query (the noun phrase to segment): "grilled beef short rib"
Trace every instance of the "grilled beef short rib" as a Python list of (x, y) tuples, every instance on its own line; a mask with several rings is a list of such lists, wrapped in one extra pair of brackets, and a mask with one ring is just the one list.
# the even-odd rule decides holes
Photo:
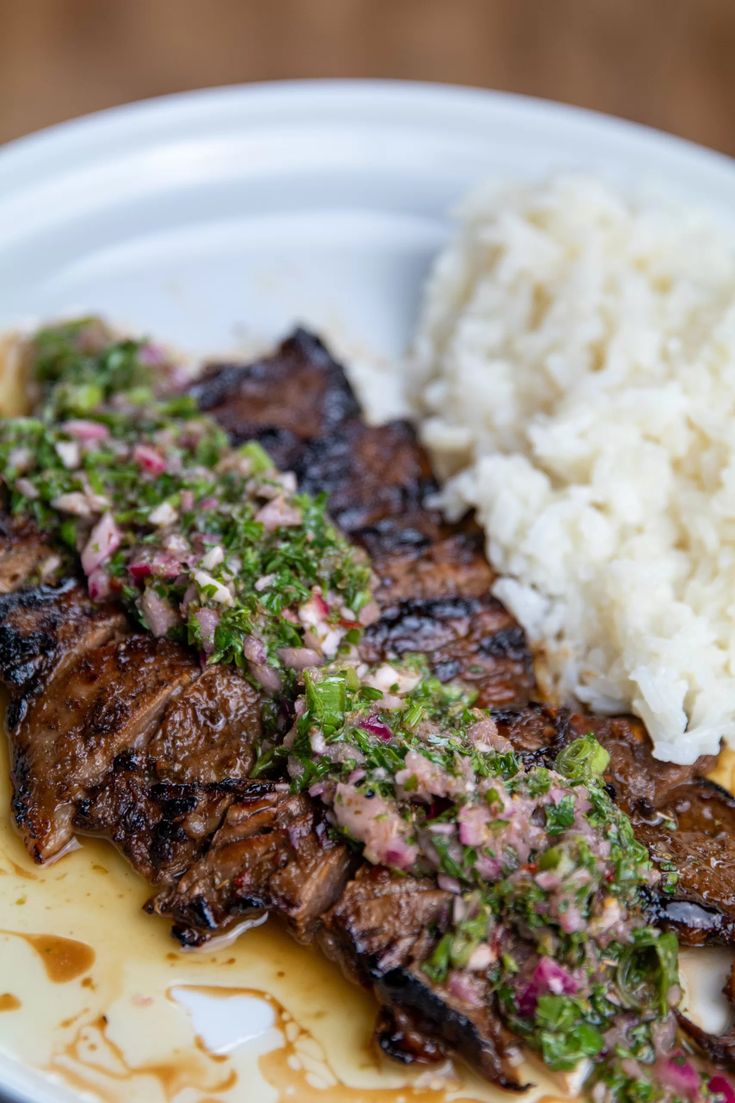
[[(178, 646), (134, 633), (117, 610), (92, 604), (72, 577), (54, 587), (33, 584), (50, 550), (34, 528), (0, 516), (0, 679), (9, 691), (8, 725), (13, 749), (14, 813), (32, 854), (40, 861), (58, 854), (77, 829), (114, 840), (137, 871), (160, 888), (148, 909), (172, 919), (181, 942), (198, 945), (256, 910), (279, 913), (302, 942), (315, 938), (352, 978), (374, 990), (381, 1007), (377, 1036), (385, 1051), (402, 1060), (427, 1060), (457, 1051), (497, 1083), (518, 1087), (507, 1052), (507, 1039), (488, 1001), (480, 1010), (428, 979), (420, 967), (448, 923), (448, 894), (426, 882), (367, 865), (328, 831), (321, 810), (308, 797), (292, 795), (283, 782), (250, 779), (260, 728), (258, 695), (238, 673), (219, 667), (205, 670)], [(428, 462), (407, 423), (367, 427), (344, 374), (317, 339), (299, 330), (270, 357), (249, 365), (212, 365), (189, 391), (237, 440), (256, 439), (310, 491), (328, 490), (333, 517), (372, 557), (381, 616), (364, 637), (362, 657), (373, 662), (422, 651), (436, 676), (470, 683), (518, 751), (531, 761), (552, 761), (565, 742), (592, 730), (611, 753), (609, 781), (656, 861), (674, 861), (683, 874), (675, 894), (652, 901), (652, 909), (690, 942), (735, 941), (735, 907), (726, 871), (717, 865), (735, 818), (733, 799), (698, 776), (703, 770), (654, 763), (646, 734), (636, 721), (578, 716), (529, 703), (535, 692), (532, 660), (521, 628), (489, 593), (493, 575), (483, 553), (483, 535), (471, 518), (450, 526), (426, 501), (436, 489)]]

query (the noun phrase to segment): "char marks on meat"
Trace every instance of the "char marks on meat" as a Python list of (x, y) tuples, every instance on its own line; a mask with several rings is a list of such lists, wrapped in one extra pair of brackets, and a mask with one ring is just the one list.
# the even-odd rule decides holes
[(173, 918), (177, 935), (185, 945), (199, 945), (209, 934), (226, 926), (235, 918), (259, 911), (275, 911), (285, 918), (298, 941), (309, 941), (322, 914), (338, 899), (352, 863), (346, 845), (334, 841), (319, 810), (309, 798), (289, 793), (287, 785), (253, 781), (234, 801), (207, 851), (170, 890), (151, 901), (150, 910)]
[[(459, 993), (430, 981), (421, 968), (450, 922), (452, 896), (431, 881), (396, 875), (383, 868), (363, 865), (330, 911), (324, 917), (320, 941), (326, 955), (339, 963), (347, 976), (372, 989), (381, 1004), (398, 1009), (401, 1029), (408, 1032), (408, 1044), (421, 1053), (435, 1049), (437, 1036), (491, 1080), (508, 1088), (522, 1089), (507, 1057), (507, 1037), (483, 990)], [(387, 1040), (385, 1015), (378, 1018), (377, 1037)], [(394, 1051), (402, 1045), (394, 1030), (392, 1040)], [(405, 1045), (400, 1051), (406, 1060), (410, 1051)]]
[[(316, 939), (348, 975), (374, 992), (381, 1006), (376, 1036), (384, 1050), (400, 1060), (432, 1060), (449, 1051), (459, 1052), (493, 1081), (519, 1088), (507, 1051), (508, 1039), (483, 992), (453, 992), (429, 979), (420, 967), (449, 922), (450, 894), (427, 882), (361, 863), (346, 845), (334, 840), (315, 801), (290, 793), (286, 784), (249, 778), (261, 729), (258, 695), (238, 673), (218, 666), (202, 671), (193, 657), (174, 644), (133, 633), (118, 611), (92, 604), (76, 581), (10, 593), (37, 572), (49, 550), (32, 530), (3, 519), (0, 537), (0, 678), (9, 690), (15, 816), (36, 859), (56, 855), (77, 829), (113, 839), (137, 870), (160, 889), (147, 908), (171, 919), (182, 943), (196, 946), (251, 913), (266, 910), (280, 914), (300, 941)], [(332, 517), (372, 556), (380, 618), (365, 632), (361, 655), (370, 663), (422, 652), (440, 680), (461, 679), (478, 691), (478, 703), (492, 707), (501, 732), (528, 761), (551, 762), (565, 743), (591, 730), (610, 752), (608, 780), (656, 861), (676, 863), (682, 876), (675, 893), (652, 900), (651, 909), (690, 942), (735, 940), (735, 902), (722, 856), (732, 849), (735, 801), (688, 769), (654, 762), (644, 730), (634, 720), (585, 717), (528, 703), (535, 692), (532, 660), (522, 629), (489, 593), (493, 575), (483, 553), (484, 534), (470, 518), (451, 526), (426, 501), (436, 489), (426, 456), (406, 422), (367, 427), (346, 377), (317, 339), (299, 330), (270, 357), (249, 365), (212, 365), (190, 390), (202, 409), (212, 414), (236, 442), (257, 439), (281, 467), (295, 470), (302, 490), (329, 492)]]
[(293, 469), (310, 440), (329, 436), (346, 418), (360, 416), (359, 406), (340, 366), (334, 362), (320, 340), (303, 330), (298, 330), (282, 344), (274, 355), (245, 365), (238, 363), (213, 364), (191, 385), (190, 392), (202, 410), (213, 416), (228, 433), (234, 444), (257, 439), (281, 469)]
[(0, 513), (0, 595), (10, 593), (28, 584), (28, 580), (41, 571), (43, 566), (55, 553), (40, 537), (35, 527), (31, 522), (9, 517), (6, 513)]
[(32, 700), (24, 716), (12, 731), (15, 817), (30, 844), (34, 857), (44, 861), (54, 856), (70, 842), (73, 834), (73, 814), (79, 800), (109, 772), (118, 753), (143, 745), (169, 700), (196, 674), (197, 666), (187, 652), (173, 644), (162, 646), (148, 636), (132, 635), (85, 652), (59, 668), (45, 683), (44, 692)]

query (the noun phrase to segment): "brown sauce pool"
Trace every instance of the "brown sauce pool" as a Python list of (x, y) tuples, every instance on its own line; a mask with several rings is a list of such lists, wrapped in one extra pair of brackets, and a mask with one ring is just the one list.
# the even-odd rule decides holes
[(35, 950), (44, 966), (48, 978), (54, 983), (60, 984), (69, 982), (86, 973), (92, 968), (95, 960), (95, 952), (91, 946), (75, 940), (46, 934), (27, 934), (14, 931), (0, 930), (0, 934), (22, 939)]

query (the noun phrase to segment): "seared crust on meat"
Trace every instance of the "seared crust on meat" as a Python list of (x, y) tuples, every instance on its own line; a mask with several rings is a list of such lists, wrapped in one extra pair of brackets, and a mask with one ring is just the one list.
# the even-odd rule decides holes
[(54, 552), (41, 536), (33, 523), (23, 519), (11, 517), (7, 513), (0, 512), (0, 595), (11, 593), (23, 586), (35, 575)]
[(159, 779), (174, 782), (204, 784), (248, 777), (255, 761), (257, 742), (261, 735), (260, 695), (239, 672), (222, 666), (213, 666), (206, 669), (171, 702), (148, 744), (147, 751)]
[(256, 439), (267, 450), (277, 465), (283, 469), (292, 469), (310, 440), (330, 435), (346, 418), (359, 416), (359, 406), (342, 368), (333, 360), (320, 339), (303, 330), (296, 330), (271, 356), (248, 364), (212, 364), (189, 390), (201, 409), (213, 416), (228, 433), (234, 444)]
[[(426, 508), (426, 498), (437, 490), (426, 451), (418, 444), (414, 428), (404, 421), (396, 421), (380, 426), (370, 426), (356, 418), (343, 424), (329, 436), (312, 440), (294, 467), (301, 488), (310, 494), (328, 493), (330, 515), (344, 532), (360, 541), (361, 530), (372, 528), (387, 517), (401, 517)], [(440, 514), (427, 511), (423, 519), (424, 525), (431, 522), (436, 526), (435, 537), (441, 529)]]
[(92, 603), (82, 586), (71, 578), (56, 587), (42, 587), (0, 596), (0, 682), (8, 689), (10, 696), (7, 723), (12, 733), (26, 715), (32, 698), (46, 688), (50, 676), (82, 654), (106, 643), (126, 631), (126, 620), (119, 608)]
[[(413, 1046), (419, 1045), (418, 1037), (424, 1033), (429, 1042), (439, 1033), (445, 1042), (492, 1081), (510, 1089), (523, 1089), (507, 1059), (505, 1033), (499, 1020), (493, 1013), (490, 999), (471, 1003), (448, 989), (431, 981), (421, 968), (450, 921), (452, 896), (432, 881), (394, 874), (385, 868), (363, 865), (324, 919), (320, 941), (326, 955), (339, 962), (347, 976), (372, 989), (380, 1003), (398, 1008), (403, 1014), (403, 1024), (411, 1023)], [(378, 1031), (384, 1029), (384, 1019), (378, 1018)]]
[(215, 835), (206, 854), (187, 871), (172, 890), (153, 899), (148, 910), (174, 918), (176, 934), (185, 945), (197, 945), (213, 933), (230, 925), (233, 919), (254, 911), (273, 910), (285, 918), (298, 941), (309, 941), (322, 914), (337, 899), (347, 877), (351, 861), (346, 845), (334, 841), (320, 812), (310, 798), (289, 793), (287, 785), (252, 781), (247, 792), (240, 793), (237, 802), (230, 806), (222, 826)]
[(177, 646), (142, 635), (135, 635), (86, 651), (73, 662), (61, 665), (44, 684), (44, 692), (34, 697), (12, 734), (14, 795), (13, 810), (33, 857), (40, 862), (51, 858), (70, 842), (73, 832), (72, 822), (75, 806), (89, 788), (100, 783), (120, 751), (143, 745), (169, 700), (198, 673), (198, 666), (190, 654)]
[(74, 827), (86, 833), (105, 835), (115, 843), (139, 873), (154, 884), (170, 884), (195, 861), (220, 825), (229, 806), (237, 798), (243, 783), (227, 779), (209, 783), (161, 781), (158, 775), (160, 764), (146, 752), (125, 751), (118, 755), (101, 783), (87, 791), (77, 804), (73, 819)]
[(489, 594), (469, 599), (457, 596), (403, 601), (384, 608), (380, 619), (367, 630), (360, 646), (361, 657), (368, 662), (399, 660), (410, 654), (426, 655), (431, 671), (442, 681), (459, 680), (477, 692), (477, 705), (481, 707), (525, 704), (535, 687), (532, 658), (528, 650), (523, 631), (499, 602)]

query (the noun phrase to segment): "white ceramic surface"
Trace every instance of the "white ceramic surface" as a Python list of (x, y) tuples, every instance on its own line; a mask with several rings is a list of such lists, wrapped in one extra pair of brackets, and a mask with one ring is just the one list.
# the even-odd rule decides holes
[[(732, 222), (735, 196), (735, 170), (728, 159), (652, 131), (562, 106), (489, 92), (394, 83), (322, 82), (256, 86), (199, 92), (109, 111), (9, 145), (0, 152), (0, 329), (72, 312), (100, 312), (136, 330), (146, 330), (196, 353), (228, 350), (270, 340), (299, 320), (326, 332), (344, 355), (384, 363), (386, 384), (375, 406), (394, 407), (397, 360), (410, 337), (426, 267), (450, 230), (449, 211), (465, 189), (484, 178), (539, 176), (558, 169), (591, 170), (623, 183), (648, 182), (715, 209)], [(62, 1086), (53, 1086), (0, 1054), (0, 1083), (12, 1098), (57, 1103), (80, 1097)], [(238, 1007), (256, 1025), (227, 1030), (212, 1046), (231, 1047), (246, 1034), (270, 1029), (270, 1012), (242, 997)], [(182, 1002), (195, 1015), (197, 1000), (183, 995)]]

